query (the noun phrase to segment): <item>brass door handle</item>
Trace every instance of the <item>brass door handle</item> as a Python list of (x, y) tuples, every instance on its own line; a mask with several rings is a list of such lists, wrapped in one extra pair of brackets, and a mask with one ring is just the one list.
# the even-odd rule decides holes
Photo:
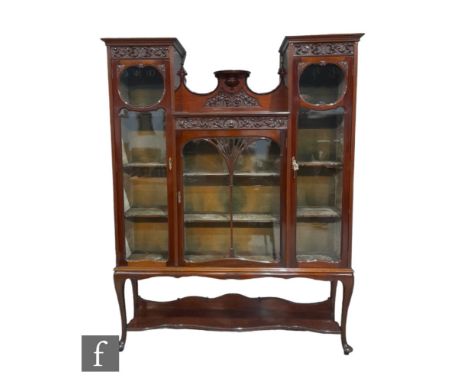
[(296, 174), (299, 169), (299, 165), (296, 160), (295, 157), (292, 157), (292, 166), (294, 177), (296, 177)]

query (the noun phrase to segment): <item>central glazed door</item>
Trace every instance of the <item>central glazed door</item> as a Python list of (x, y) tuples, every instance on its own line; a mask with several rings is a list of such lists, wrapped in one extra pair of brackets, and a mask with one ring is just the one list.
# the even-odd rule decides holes
[(217, 131), (179, 131), (177, 138), (179, 161), (179, 170), (177, 195), (178, 201), (180, 263), (188, 265), (207, 264), (207, 263), (223, 265), (231, 264), (248, 265), (254, 263), (273, 266), (283, 264), (283, 248), (284, 242), (282, 229), (284, 182), (284, 169), (283, 153), (284, 131), (274, 130), (238, 131)]

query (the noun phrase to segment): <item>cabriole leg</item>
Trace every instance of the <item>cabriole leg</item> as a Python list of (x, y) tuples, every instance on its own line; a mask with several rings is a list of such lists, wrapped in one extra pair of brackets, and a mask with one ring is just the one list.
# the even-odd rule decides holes
[(134, 311), (134, 315), (136, 315), (137, 306), (138, 294), (138, 280), (136, 279), (131, 279), (131, 280), (133, 295)]
[(353, 292), (354, 280), (354, 276), (350, 276), (340, 280), (343, 286), (343, 301), (342, 305), (341, 326), (341, 340), (345, 356), (353, 351), (353, 348), (347, 343), (346, 332), (346, 326), (348, 310), (351, 298)]
[(121, 318), (121, 325), (122, 329), (121, 336), (119, 343), (119, 351), (123, 351), (125, 346), (127, 330), (127, 323), (126, 312), (125, 299), (124, 288), (126, 279), (118, 275), (114, 275), (114, 280), (115, 288), (119, 305), (120, 312)]
[(330, 291), (330, 298), (332, 309), (332, 318), (334, 321), (335, 317), (335, 304), (336, 298), (337, 282), (338, 281), (334, 280), (330, 282), (331, 286)]

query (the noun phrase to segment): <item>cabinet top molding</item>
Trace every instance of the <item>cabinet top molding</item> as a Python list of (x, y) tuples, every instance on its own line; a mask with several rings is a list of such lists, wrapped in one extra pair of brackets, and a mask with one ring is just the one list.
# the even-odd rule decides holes
[(145, 47), (166, 47), (173, 46), (176, 51), (184, 58), (186, 54), (185, 50), (177, 38), (169, 37), (166, 38), (101, 38), (102, 42), (103, 40), (107, 46), (112, 47), (132, 48)]
[(337, 34), (315, 35), (287, 36), (284, 39), (280, 47), (279, 51), (282, 55), (285, 52), (289, 45), (291, 43), (295, 45), (300, 44), (323, 43), (335, 43), (358, 42), (365, 33), (356, 33), (354, 34)]
[[(170, 37), (162, 38), (157, 38), (148, 37), (144, 38), (101, 38), (108, 47), (130, 49), (133, 53), (141, 51), (137, 48), (145, 48), (158, 47), (167, 48), (171, 45), (184, 59), (186, 55), (186, 51), (177, 38)], [(335, 34), (313, 35), (289, 36), (285, 37), (280, 47), (279, 52), (283, 55), (290, 44), (297, 46), (300, 44), (329, 43), (340, 44), (358, 42), (365, 33), (356, 33), (354, 34)], [(136, 58), (130, 54), (128, 57), (124, 55), (112, 55), (114, 59), (123, 58)], [(353, 49), (346, 49), (344, 54), (353, 54)], [(319, 55), (327, 55), (326, 50), (321, 49)], [(143, 56), (138, 58), (152, 58)], [(329, 55), (335, 55), (339, 53), (332, 53)], [(124, 52), (122, 49), (120, 52)]]

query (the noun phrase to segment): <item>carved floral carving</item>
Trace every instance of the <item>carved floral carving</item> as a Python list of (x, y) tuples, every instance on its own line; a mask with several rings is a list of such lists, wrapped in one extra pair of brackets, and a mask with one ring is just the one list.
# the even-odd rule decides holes
[(235, 129), (239, 128), (250, 129), (259, 129), (263, 128), (270, 129), (276, 129), (287, 128), (288, 122), (288, 116), (250, 116), (236, 117), (176, 117), (176, 129)]
[(210, 107), (252, 107), (259, 106), (258, 100), (242, 91), (232, 94), (221, 91), (220, 92), (206, 101), (205, 106)]
[(111, 54), (112, 58), (166, 58), (168, 55), (168, 47), (136, 46), (129, 46), (125, 47), (111, 47)]
[(354, 55), (354, 43), (295, 43), (294, 46), (294, 54), (297, 56), (314, 56), (337, 55)]

